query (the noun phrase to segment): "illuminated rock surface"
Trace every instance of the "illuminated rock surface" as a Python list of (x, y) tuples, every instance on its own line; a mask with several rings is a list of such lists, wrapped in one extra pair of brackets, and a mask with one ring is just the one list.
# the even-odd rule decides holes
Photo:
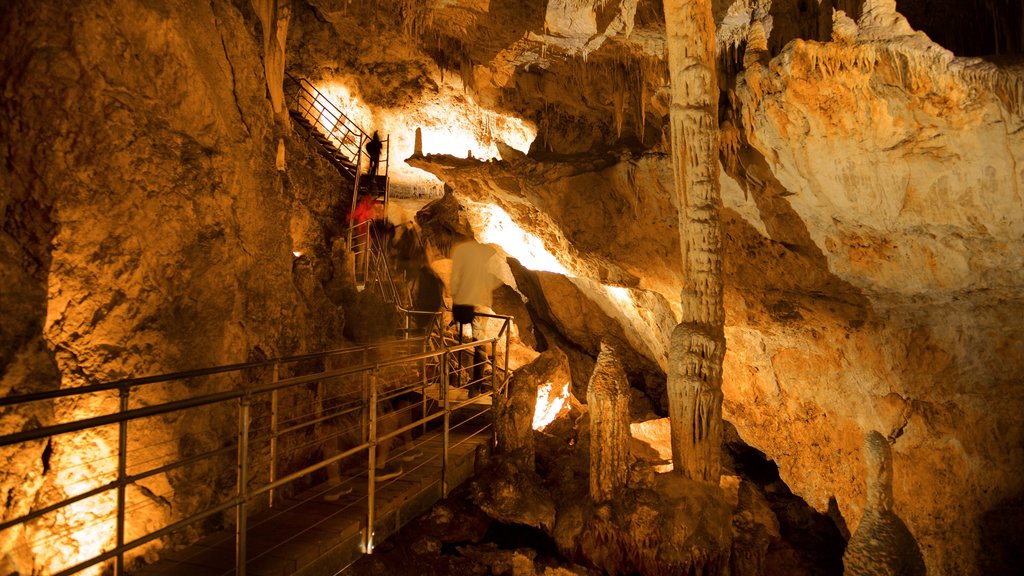
[[(868, 429), (893, 438), (893, 503), (920, 547), (929, 574), (1013, 574), (1022, 510), (1024, 381), (1024, 155), (1020, 12), (1014, 2), (993, 3), (999, 35), (956, 2), (746, 0), (714, 3), (723, 71), (721, 182), (727, 353), (724, 368), (724, 415), (744, 442), (777, 464), (782, 483), (809, 505), (855, 533), (867, 500), (862, 444)], [(263, 26), (251, 2), (160, 5), (121, 0), (112, 4), (62, 7), (13, 0), (0, 9), (0, 61), (3, 65), (0, 266), (0, 395), (314, 350), (340, 344), (355, 296), (342, 280), (340, 177), (303, 142), (288, 136), (267, 95)], [(403, 194), (435, 194), (442, 184), (412, 167), (428, 170), (453, 189), (468, 223), (516, 260), (502, 305), (533, 320), (515, 363), (526, 363), (547, 343), (563, 348), (580, 399), (604, 335), (623, 340), (623, 368), (633, 388), (634, 426), (665, 413), (664, 382), (669, 334), (677, 321), (681, 268), (668, 141), (668, 89), (662, 8), (660, 1), (364, 2), (313, 0), (292, 2), (285, 54), (288, 69), (318, 82), (364, 123), (394, 134), (394, 162), (411, 155), (414, 129), (422, 126), (424, 154), (399, 169)], [(58, 444), (2, 455), (0, 494), (10, 518), (66, 492), (84, 478), (110, 474), (109, 462), (70, 472), (79, 444)], [(786, 546), (755, 492), (739, 483), (733, 509), (714, 512), (747, 556), (733, 562), (736, 573), (794, 573), (767, 551)], [(165, 521), (204, 498), (185, 478), (155, 481), (128, 498), (145, 504), (146, 522)], [(586, 463), (576, 448), (566, 479), (543, 487), (557, 504), (587, 492)], [(530, 525), (548, 525), (559, 542), (575, 542), (574, 510), (556, 508), (532, 515)], [(3, 432), (93, 409), (84, 404), (49, 413), (0, 413)], [(656, 449), (646, 448), (630, 481), (680, 497), (653, 469)], [(208, 425), (187, 423), (153, 437), (203, 447)], [(0, 571), (48, 569), (41, 560), (5, 557)], [(571, 437), (563, 416), (544, 434)], [(540, 446), (538, 460), (559, 463), (560, 452)], [(286, 171), (278, 171), (278, 140), (284, 135)], [(110, 445), (101, 435), (82, 445)]]

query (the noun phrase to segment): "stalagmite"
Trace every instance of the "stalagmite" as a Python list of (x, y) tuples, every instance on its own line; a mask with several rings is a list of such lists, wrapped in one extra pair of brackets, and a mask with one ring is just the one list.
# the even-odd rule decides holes
[(683, 318), (672, 335), (667, 382), (674, 466), (676, 471), (690, 478), (716, 484), (719, 480), (722, 395), (722, 365), (725, 351), (724, 318), (720, 253), (721, 249), (717, 106), (718, 92), (715, 69), (715, 31), (710, 0), (666, 0), (665, 7), (668, 62), (672, 88), (672, 100), (670, 112), (673, 168), (679, 206), (683, 277), (681, 296)]
[(850, 539), (843, 558), (845, 573), (851, 576), (885, 574), (903, 576), (918, 576), (926, 573), (924, 561), (918, 544), (906, 525), (893, 510), (893, 475), (891, 449), (887, 439), (876, 431), (870, 431), (865, 438), (865, 455), (867, 466), (867, 500), (860, 523)]
[(616, 490), (624, 486), (628, 476), (630, 432), (629, 401), (629, 385), (616, 348), (602, 340), (598, 357), (588, 385), (587, 396), (590, 418), (590, 495), (594, 502), (603, 502), (611, 499)]

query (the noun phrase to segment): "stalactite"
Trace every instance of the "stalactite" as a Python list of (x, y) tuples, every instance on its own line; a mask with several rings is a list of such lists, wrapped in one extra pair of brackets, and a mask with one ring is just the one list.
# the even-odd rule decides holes
[(620, 90), (613, 90), (613, 97), (614, 121), (617, 138), (621, 138), (624, 115), (625, 102), (625, 94)]
[(629, 385), (616, 349), (612, 344), (602, 341), (599, 354), (586, 391), (590, 418), (590, 495), (592, 500), (597, 503), (610, 500), (616, 491), (625, 485), (628, 474), (630, 433), (629, 402)]

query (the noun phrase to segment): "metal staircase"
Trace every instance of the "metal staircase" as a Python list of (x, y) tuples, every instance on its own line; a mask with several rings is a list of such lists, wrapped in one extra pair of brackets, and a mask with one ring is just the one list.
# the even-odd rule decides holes
[(323, 94), (307, 80), (286, 73), (284, 81), (285, 102), (291, 117), (298, 127), (314, 145), (318, 152), (333, 165), (351, 186), (351, 192), (346, 193), (346, 200), (350, 200), (353, 211), (359, 195), (382, 196), (386, 207), (388, 196), (389, 138), (383, 138), (377, 175), (368, 175), (363, 169), (366, 144), (372, 137), (340, 110)]

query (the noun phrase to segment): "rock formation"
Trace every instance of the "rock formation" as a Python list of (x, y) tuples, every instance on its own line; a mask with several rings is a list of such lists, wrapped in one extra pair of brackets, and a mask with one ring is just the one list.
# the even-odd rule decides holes
[(507, 398), (499, 397), (495, 422), (496, 449), (499, 454), (518, 454), (524, 465), (532, 471), (534, 458), (533, 433), (533, 420), (536, 407), (538, 386), (546, 385), (561, 385), (570, 381), (568, 360), (564, 352), (555, 347), (544, 352), (531, 362), (517, 370), (509, 385), (509, 393)]
[(905, 524), (895, 512), (893, 498), (893, 465), (890, 446), (886, 438), (876, 431), (870, 431), (865, 438), (865, 456), (867, 467), (867, 498), (858, 527), (851, 537), (844, 555), (845, 574), (853, 576), (881, 575), (922, 576), (926, 573), (924, 561), (917, 542)]
[[(331, 235), (337, 233), (339, 174), (280, 128), (269, 100), (260, 46), (260, 23), (245, 3), (216, 2), (200, 5), (132, 3), (42, 5), (16, 0), (0, 7), (0, 61), (5, 72), (0, 123), (5, 161), (1, 170), (0, 291), (0, 394), (8, 395), (244, 361), (262, 354), (277, 356), (338, 345), (344, 312), (324, 296), (324, 286), (335, 272), (330, 255)], [(6, 519), (109, 480), (116, 463), (116, 435), (104, 433), (55, 439), (53, 444), (3, 449), (0, 482)], [(13, 527), (0, 535), (0, 572), (49, 573), (81, 554), (100, 551), (113, 537), (112, 524), (93, 524), (94, 515), (112, 509), (112, 498), (85, 512), (68, 511), (39, 523), (32, 535)], [(209, 489), (188, 476), (153, 477), (127, 491), (140, 526), (162, 526), (188, 513), (203, 502)], [(220, 445), (219, 422), (233, 427), (234, 418), (213, 418), (208, 422), (151, 423), (132, 441), (144, 445), (163, 443), (185, 452)], [(83, 405), (1, 414), (3, 433), (23, 429), (27, 423), (53, 423), (98, 409), (114, 396)], [(40, 550), (16, 548), (12, 541), (44, 537), (50, 525), (74, 535)], [(279, 139), (288, 150), (289, 171), (277, 171)], [(198, 470), (214, 483), (234, 475), (234, 471)], [(305, 263), (297, 266), (293, 252), (305, 254)]]
[[(395, 160), (417, 151), (416, 165), (443, 179), (476, 231), (517, 238), (502, 248), (518, 262), (507, 302), (534, 322), (533, 355), (553, 344), (564, 350), (577, 393), (587, 384), (603, 335), (617, 336), (635, 405), (666, 415), (666, 372), (689, 366), (669, 360), (674, 326), (703, 306), (680, 305), (679, 291), (696, 279), (678, 257), (691, 240), (715, 237), (686, 225), (692, 195), (674, 181), (677, 144), (700, 143), (701, 184), (722, 196), (705, 223), (719, 222), (725, 350), (718, 350), (718, 329), (707, 332), (709, 358), (722, 353), (721, 408), (742, 439), (778, 465), (781, 480), (814, 509), (857, 531), (865, 499), (861, 449), (866, 429), (894, 438), (892, 499), (932, 574), (1014, 573), (1020, 514), (1024, 396), (1024, 203), (1021, 3), (942, 0), (739, 0), (700, 3), (714, 17), (717, 45), (687, 44), (715, 54), (722, 172), (715, 175), (713, 139), (679, 138), (669, 76), (684, 69), (665, 58), (668, 29), (662, 2), (624, 0), (223, 2), (200, 6), (120, 0), (100, 6), (12, 0), (0, 7), (0, 63), (6, 74), (0, 104), (0, 310), (0, 394), (6, 395), (313, 350), (340, 344), (357, 295), (344, 277), (338, 174), (291, 133), (277, 103), (283, 70), (308, 77), (373, 125), (395, 134)], [(114, 445), (102, 435), (3, 452), (0, 485), (7, 519), (107, 476), (110, 463), (65, 473), (84, 448)], [(623, 556), (599, 556), (606, 536), (630, 528), (640, 543), (653, 534), (654, 507), (641, 497), (591, 514), (561, 506), (586, 487), (584, 457), (564, 469), (566, 493), (539, 483), (560, 505), (530, 518), (534, 526), (549, 522), (570, 556), (583, 541), (570, 519), (598, 518), (588, 541), (594, 565), (613, 565), (653, 546), (616, 548)], [(172, 521), (203, 501), (189, 477), (167, 477), (128, 490), (147, 526)], [(214, 447), (223, 419), (211, 414), (216, 429), (198, 422), (153, 429), (153, 439), (188, 451)], [(4, 432), (93, 409), (83, 403), (0, 414)], [(50, 561), (25, 550), (0, 562), (0, 571), (51, 571), (75, 551), (58, 550)], [(652, 487), (643, 498), (689, 488), (643, 467), (631, 469), (627, 487)], [(764, 541), (755, 537), (732, 545), (753, 551), (743, 566), (753, 566)], [(416, 195), (442, 187), (435, 178), (406, 184)], [(706, 531), (676, 538), (680, 555), (689, 537), (725, 543)], [(581, 442), (587, 435), (560, 421), (553, 429)], [(27, 536), (9, 529), (0, 549)], [(713, 108), (698, 129), (714, 132)], [(422, 148), (414, 148), (416, 126), (423, 128)], [(58, 518), (76, 532), (81, 520)], [(728, 526), (728, 510), (712, 518)]]
[(610, 500), (617, 491), (625, 486), (628, 477), (630, 433), (629, 384), (614, 345), (603, 342), (587, 388), (587, 402), (590, 421), (590, 497), (596, 503)]
[(665, 5), (668, 64), (672, 86), (671, 122), (673, 171), (679, 211), (679, 232), (681, 236), (683, 285), (681, 293), (682, 320), (672, 334), (667, 386), (673, 442), (673, 459), (676, 471), (693, 479), (717, 483), (720, 471), (722, 382), (722, 361), (725, 355), (724, 312), (722, 301), (720, 202), (717, 154), (718, 148), (717, 95), (715, 34), (710, 1), (666, 0)]

